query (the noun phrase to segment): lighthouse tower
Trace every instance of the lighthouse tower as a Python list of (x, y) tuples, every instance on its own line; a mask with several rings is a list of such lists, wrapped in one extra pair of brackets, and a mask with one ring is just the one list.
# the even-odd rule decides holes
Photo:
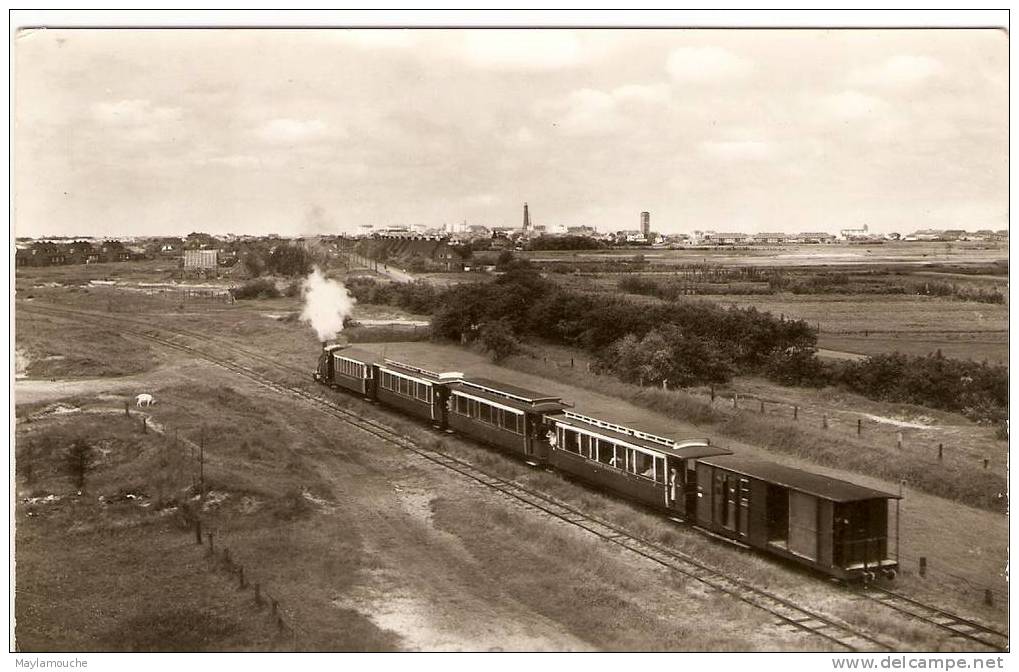
[(523, 216), (523, 231), (526, 232), (530, 230), (531, 224), (529, 214), (528, 205), (525, 201), (524, 205)]

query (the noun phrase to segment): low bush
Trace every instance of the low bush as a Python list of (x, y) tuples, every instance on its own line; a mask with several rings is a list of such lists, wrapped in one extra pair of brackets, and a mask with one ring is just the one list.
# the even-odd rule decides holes
[(239, 287), (230, 289), (230, 293), (237, 300), (265, 299), (278, 298), (282, 295), (274, 281), (267, 279), (257, 279), (246, 283)]

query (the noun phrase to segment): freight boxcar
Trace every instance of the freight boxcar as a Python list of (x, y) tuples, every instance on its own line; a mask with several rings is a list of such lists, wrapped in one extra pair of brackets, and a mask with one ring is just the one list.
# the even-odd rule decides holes
[(439, 428), (446, 428), (448, 385), (464, 377), (462, 372), (436, 372), (387, 359), (381, 363), (375, 364), (376, 390), (376, 399), (381, 403), (396, 408), (405, 413), (430, 421)]
[(697, 484), (696, 524), (704, 528), (841, 579), (873, 579), (880, 573), (893, 578), (898, 560), (889, 556), (889, 503), (900, 496), (821, 475), (749, 457), (730, 455), (699, 459), (696, 466)]
[(673, 440), (571, 411), (546, 417), (549, 426), (548, 438), (551, 449), (549, 461), (552, 466), (581, 480), (614, 491), (634, 500), (669, 511), (683, 517), (693, 510), (696, 478), (691, 470), (695, 458), (731, 454), (729, 450), (711, 445), (707, 439)]
[(548, 456), (548, 447), (545, 441), (543, 414), (558, 412), (569, 406), (557, 396), (530, 390), (501, 382), (475, 377), (450, 384), (447, 418), (449, 428), (534, 462), (544, 463)]
[(334, 388), (342, 388), (375, 400), (375, 365), (381, 360), (373, 353), (359, 349), (335, 345), (324, 348), (315, 376), (315, 379)]

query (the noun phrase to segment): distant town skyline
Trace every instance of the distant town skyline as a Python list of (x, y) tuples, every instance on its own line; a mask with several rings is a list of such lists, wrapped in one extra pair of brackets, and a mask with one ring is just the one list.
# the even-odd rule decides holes
[(603, 232), (640, 228), (640, 212), (649, 211), (652, 231), (831, 232), (867, 225), (871, 231), (908, 233), (920, 229), (1006, 230), (1008, 223), (1008, 36), (999, 30), (174, 30), (21, 30), (15, 44), (14, 194), (16, 236), (239, 234), (318, 235), (413, 224), (435, 227), (462, 222), (519, 228), (525, 201), (534, 225), (592, 226)]

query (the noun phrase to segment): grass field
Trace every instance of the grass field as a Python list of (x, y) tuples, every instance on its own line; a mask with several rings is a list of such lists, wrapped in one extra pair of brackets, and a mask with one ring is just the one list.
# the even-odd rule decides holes
[(785, 266), (796, 267), (859, 265), (874, 266), (893, 265), (912, 266), (921, 269), (926, 266), (965, 265), (995, 263), (1008, 257), (1008, 243), (964, 243), (889, 243), (877, 246), (839, 245), (789, 245), (774, 247), (748, 247), (742, 248), (722, 247), (671, 250), (640, 247), (592, 251), (539, 251), (523, 253), (525, 257), (536, 260), (566, 261), (575, 260), (599, 260), (640, 256), (650, 263), (677, 265), (684, 264), (704, 264), (722, 266), (736, 266), (751, 265), (777, 267)]
[[(659, 649), (677, 645), (662, 624), (686, 634), (682, 649), (817, 647), (738, 610), (725, 612), (735, 625), (721, 636), (700, 626), (719, 599), (683, 594), (689, 620), (675, 612), (675, 585), (663, 592), (650, 574), (638, 585), (598, 544), (584, 545), (565, 532), (534, 528), (530, 518), (457, 480), (407, 462), (406, 457), (213, 368), (183, 366), (177, 354), (68, 328), (70, 321), (27, 320), (24, 341), (40, 359), (70, 350), (76, 341), (95, 347), (105, 361), (123, 350), (125, 362), (155, 352), (155, 365), (123, 380), (137, 380), (138, 389), (77, 387), (65, 403), (87, 409), (123, 408), (123, 399), (137, 391), (154, 391), (160, 403), (151, 411), (160, 428), (198, 443), (205, 425), (209, 495), (207, 521), (251, 575), (270, 587), (302, 632), (296, 647), (334, 650), (487, 648), (588, 649), (610, 640), (615, 647)], [(108, 507), (74, 507), (74, 515), (35, 520), (24, 498), (71, 494), (66, 477), (33, 468), (31, 488), (19, 469), (18, 554), (41, 567), (70, 529), (94, 529), (64, 561), (92, 568), (108, 559), (98, 547), (108, 526), (118, 530), (117, 553), (143, 559), (124, 572), (127, 587), (163, 571), (173, 574), (174, 597), (149, 593), (134, 613), (140, 634), (129, 646), (144, 649), (160, 639), (157, 613), (202, 624), (196, 613), (209, 613), (207, 642), (190, 633), (175, 641), (179, 648), (293, 649), (294, 641), (263, 630), (262, 612), (231, 607), (203, 582), (224, 581), (226, 594), (249, 601), (222, 574), (169, 549), (189, 546), (188, 531), (155, 522), (122, 527)], [(897, 484), (817, 464), (819, 452), (760, 447), (783, 432), (789, 421), (769, 415), (732, 422), (729, 410), (704, 405), (702, 391), (664, 413), (619, 400), (635, 394), (629, 389), (590, 391), (582, 372), (533, 361), (531, 374), (495, 366), (472, 351), (428, 343), (390, 342), (367, 345), (394, 357), (442, 364), (538, 389), (550, 388), (581, 405), (667, 434), (706, 435), (724, 428), (730, 447), (889, 490)], [(903, 587), (957, 609), (999, 621), (1006, 615), (1001, 600), (991, 609), (980, 605), (984, 586), (1003, 591), (1007, 518), (907, 488), (903, 517)], [(39, 287), (37, 299), (103, 311), (117, 298), (116, 311), (209, 334), (311, 371), (320, 349), (313, 332), (291, 316), (300, 306), (295, 298), (181, 307), (112, 288), (73, 293), (59, 287)], [(824, 586), (754, 555), (735, 552), (624, 504), (443, 435), (449, 449), (494, 471), (552, 492), (655, 538), (700, 555), (764, 585), (804, 594), (851, 619), (865, 619)], [(834, 424), (827, 435), (816, 428), (803, 436), (823, 447), (903, 460), (887, 452), (894, 431), (878, 423), (859, 441), (842, 428), (861, 413), (897, 418), (914, 411), (824, 395), (798, 398), (805, 421), (830, 408)], [(150, 502), (191, 481), (188, 472), (169, 483), (160, 456), (160, 435), (110, 424), (109, 431), (142, 438), (138, 448), (122, 449), (128, 461), (101, 465), (89, 490), (117, 495), (124, 486), (144, 493)], [(45, 649), (60, 638), (50, 621), (72, 630), (87, 614), (73, 610), (61, 619), (43, 607), (69, 585), (83, 585), (85, 593), (109, 588), (76, 575), (68, 580), (41, 568), (19, 583), (19, 609), (27, 609), (18, 640)], [(584, 582), (589, 575), (574, 566), (557, 566), (558, 557), (587, 557), (608, 580), (564, 596), (513, 563), (521, 536), (542, 541), (524, 549), (535, 565), (554, 566), (556, 585)], [(18, 462), (35, 433), (78, 421), (83, 415), (54, 413), (28, 423), (23, 416), (46, 408), (64, 386), (54, 382), (52, 395), (36, 390), (37, 404), (18, 403)], [(983, 437), (972, 424), (934, 414), (935, 431), (953, 431), (953, 444), (981, 453)], [(431, 433), (418, 425), (341, 395), (337, 399), (426, 441)], [(892, 629), (906, 647), (945, 647), (936, 634), (874, 621), (874, 627)], [(357, 306), (355, 318), (409, 317), (389, 307)], [(86, 629), (97, 642), (113, 642), (111, 621), (101, 620)], [(617, 611), (619, 633), (594, 632), (594, 623)], [(735, 381), (744, 394), (777, 395), (758, 381)], [(914, 568), (919, 557), (928, 558), (928, 579), (919, 579)], [(65, 499), (32, 507), (71, 507)], [(907, 442), (909, 460), (924, 455)], [(201, 595), (176, 598), (191, 587)], [(558, 549), (555, 562), (543, 547)], [(995, 452), (994, 475), (1002, 467)]]

